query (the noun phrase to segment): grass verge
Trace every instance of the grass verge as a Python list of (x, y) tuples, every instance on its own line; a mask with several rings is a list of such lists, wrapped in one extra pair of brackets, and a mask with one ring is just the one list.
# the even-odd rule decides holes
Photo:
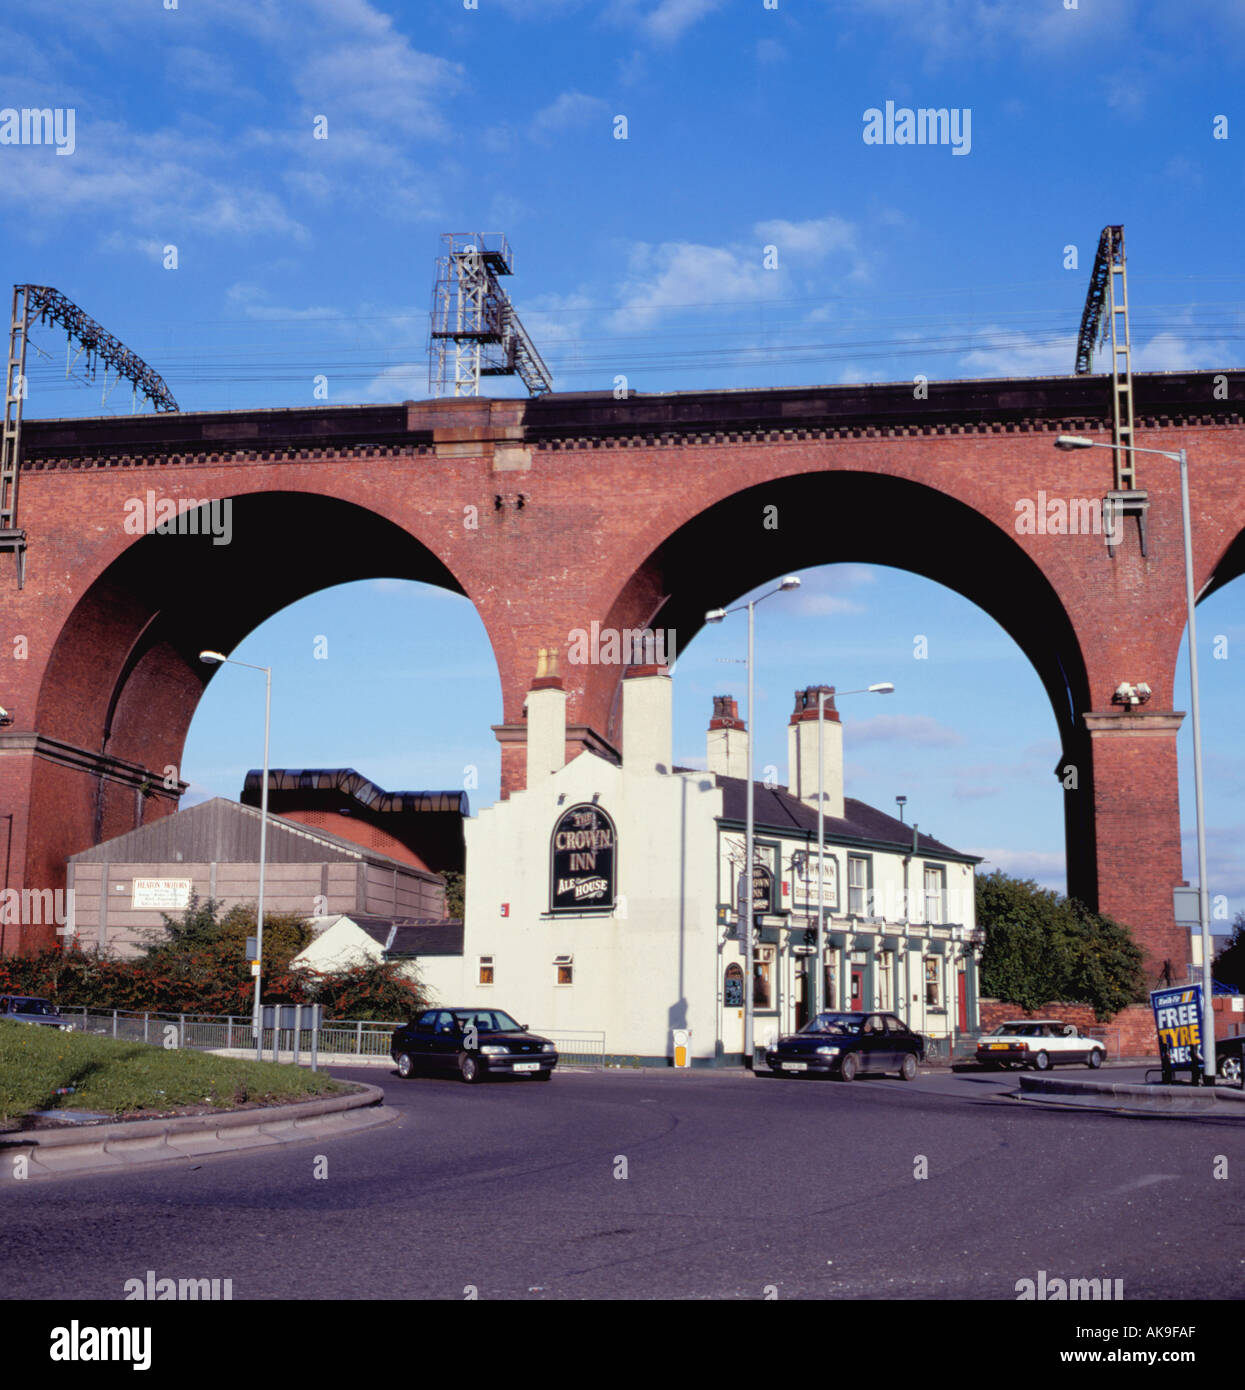
[(159, 1114), (190, 1106), (229, 1109), (246, 1103), (279, 1104), (354, 1089), (347, 1083), (292, 1065), (218, 1057), (202, 1052), (165, 1048), (0, 1020), (0, 1123), (16, 1120), (32, 1111), (81, 1110), (124, 1116)]

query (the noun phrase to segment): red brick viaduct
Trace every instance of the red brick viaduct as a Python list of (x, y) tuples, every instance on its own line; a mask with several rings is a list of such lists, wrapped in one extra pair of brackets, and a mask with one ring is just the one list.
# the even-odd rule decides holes
[[(993, 616), (1027, 654), (1048, 692), (1063, 747), (1055, 773), (1066, 781), (1068, 891), (1134, 926), (1155, 976), (1166, 960), (1183, 976), (1189, 941), (1172, 920), (1171, 889), (1181, 878), (1173, 673), (1185, 624), (1178, 466), (1140, 455), (1137, 480), (1150, 497), (1145, 556), (1133, 519), (1112, 558), (1101, 534), (1017, 534), (1018, 500), (1101, 498), (1112, 485), (1110, 452), (1054, 450), (1060, 431), (1109, 438), (1105, 379), (1073, 377), (930, 383), (927, 400), (905, 385), (649, 394), (557, 394), (533, 400), (459, 399), (367, 406), (26, 422), (19, 520), (30, 537), (26, 588), (18, 590), (13, 556), (0, 556), (0, 700), (15, 722), (0, 731), (0, 860), (5, 888), (60, 888), (68, 855), (176, 809), (179, 790), (165, 790), (166, 768), (178, 769), (188, 728), (211, 670), (196, 659), (205, 644), (228, 650), (273, 612), (322, 587), (372, 577), (407, 577), (466, 594), (482, 616), (504, 689), (503, 790), (523, 783), (523, 706), (539, 647), (565, 647), (575, 628), (673, 627), (685, 648), (709, 610), (784, 572), (841, 560), (895, 565), (953, 588)], [(1245, 569), (1245, 372), (1135, 375), (1137, 444), (1189, 451), (1196, 580), (1203, 596)], [(232, 543), (216, 546), (211, 536), (131, 534), (127, 500), (232, 498)], [(621, 668), (564, 664), (573, 742), (618, 744), (616, 690)], [(51, 926), (6, 930), (5, 950), (30, 949), (56, 939)], [(1112, 700), (1121, 681), (1149, 683), (1153, 699), (1131, 714)]]

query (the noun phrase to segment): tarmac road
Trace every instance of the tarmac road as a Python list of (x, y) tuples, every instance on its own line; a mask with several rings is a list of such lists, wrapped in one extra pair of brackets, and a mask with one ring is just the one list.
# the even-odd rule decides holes
[(6, 1298), (121, 1299), (127, 1278), (229, 1278), (234, 1299), (370, 1299), (557, 1298), (1017, 1298), (1017, 1281), (1038, 1277), (1121, 1279), (1127, 1299), (1226, 1299), (1238, 1297), (1245, 1278), (1245, 1123), (1045, 1110), (1004, 1098), (1017, 1084), (1009, 1074), (967, 1073), (835, 1082), (726, 1073), (558, 1073), (549, 1085), (516, 1078), (469, 1087), (456, 1080), (402, 1080), (384, 1070), (335, 1068), (333, 1073), (383, 1086), (399, 1120), (362, 1134), (124, 1172), (0, 1185), (5, 1234), (0, 1261)]

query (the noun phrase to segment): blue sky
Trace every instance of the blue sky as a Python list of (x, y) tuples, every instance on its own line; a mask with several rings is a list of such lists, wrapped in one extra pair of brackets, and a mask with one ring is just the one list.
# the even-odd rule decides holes
[[(0, 144), (6, 179), (0, 217), (2, 278), (56, 285), (162, 373), (184, 410), (309, 405), (321, 374), (333, 403), (427, 396), (427, 309), (442, 231), (505, 232), (516, 253), (511, 294), (561, 390), (608, 389), (619, 374), (640, 391), (1069, 373), (1090, 264), (1104, 223), (1126, 225), (1136, 370), (1242, 367), (1245, 282), (1239, 260), (1245, 130), (1245, 6), (1212, 0), (1166, 5), (1118, 0), (833, 0), (495, 0), (394, 3), (117, 0), (93, 7), (24, 0), (0, 17), (0, 105), (73, 108), (74, 152)], [(829, 565), (759, 610), (758, 760), (785, 768), (785, 724), (794, 688), (823, 679), (844, 688), (893, 679), (897, 694), (844, 701), (849, 793), (889, 809), (900, 792), (923, 828), (1002, 867), (1062, 887), (1062, 826), (1054, 722), (1034, 673), (992, 620), (937, 585), (880, 566)], [(475, 767), (477, 807), (495, 796), (500, 689), (482, 628), (467, 604), (446, 594), (385, 580), (316, 596), (274, 617), (242, 645), (239, 658), (274, 665), (274, 765), (352, 765), (387, 788), (454, 787)], [(1212, 890), (1245, 907), (1245, 760), (1237, 731), (1245, 600), (1239, 581), (1200, 607)], [(262, 692), (236, 669), (216, 678), (193, 724), (183, 769), (197, 795), (238, 793), (242, 771), (258, 762)], [(711, 695), (743, 688), (743, 622), (738, 618), (692, 643), (676, 670), (676, 756), (701, 758)], [(971, 111), (971, 148), (865, 145), (863, 113), (888, 102)], [(63, 379), (63, 342), (46, 330), (47, 361), (32, 363), (28, 417), (128, 410), (128, 401)], [(1182, 801), (1193, 871), (1189, 738), (1182, 735)], [(929, 637), (930, 658), (913, 660), (913, 634)], [(1210, 643), (1227, 635), (1230, 659), (1211, 660)], [(312, 656), (316, 636), (329, 637), (327, 661)]]

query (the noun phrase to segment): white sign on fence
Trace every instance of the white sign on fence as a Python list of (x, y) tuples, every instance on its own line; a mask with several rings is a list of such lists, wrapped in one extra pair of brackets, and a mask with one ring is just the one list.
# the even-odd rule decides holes
[(192, 889), (192, 881), (135, 877), (132, 882), (132, 909), (180, 910), (188, 907)]

